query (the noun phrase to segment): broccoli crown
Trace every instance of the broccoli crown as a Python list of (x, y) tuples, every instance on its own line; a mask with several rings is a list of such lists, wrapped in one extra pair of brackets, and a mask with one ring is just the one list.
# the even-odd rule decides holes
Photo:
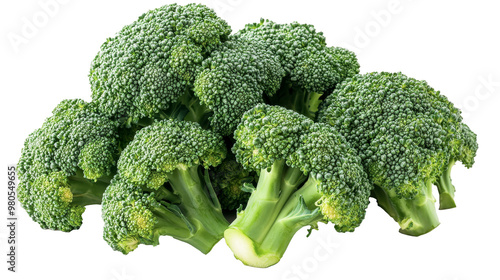
[(117, 130), (118, 124), (97, 112), (92, 104), (89, 104), (82, 100), (76, 99), (74, 100), (64, 100), (56, 106), (51, 117), (47, 118), (41, 127), (29, 135), (25, 142), (18, 165), (20, 179), (19, 190), (19, 200), (30, 216), (44, 228), (68, 231), (79, 227), (81, 223), (81, 214), (85, 211), (83, 207), (72, 204), (73, 196), (69, 187), (70, 183), (66, 177), (79, 177), (85, 182), (91, 180), (96, 181), (102, 177), (109, 176), (114, 172), (116, 159), (118, 155), (118, 137)]
[(354, 76), (341, 83), (325, 101), (318, 116), (319, 120), (334, 126), (358, 151), (373, 183), (395, 191), (399, 197), (411, 198), (418, 194), (420, 186), (439, 175), (452, 158), (460, 158), (458, 154), (466, 145), (462, 138), (474, 141), (470, 135), (462, 132), (461, 117), (460, 113), (447, 98), (429, 86), (426, 82), (410, 78), (400, 73), (381, 72)]
[(217, 16), (214, 11), (202, 5), (196, 4), (190, 4), (183, 6), (171, 4), (150, 11), (144, 14), (131, 24), (126, 26), (113, 38), (109, 38), (102, 46), (92, 63), (89, 78), (91, 84), (93, 101), (97, 104), (100, 110), (109, 116), (130, 118), (135, 121), (142, 117), (151, 117), (165, 109), (182, 95), (188, 86), (192, 84), (196, 75), (200, 69), (203, 59), (231, 33), (231, 29), (226, 22)]
[(310, 119), (298, 113), (286, 109), (282, 107), (263, 104), (259, 104), (244, 114), (234, 134), (236, 142), (232, 149), (237, 161), (245, 168), (256, 171), (263, 169), (270, 168), (276, 160), (286, 160), (288, 156), (298, 148), (300, 135), (304, 133), (313, 123)]
[(279, 24), (269, 20), (261, 19), (260, 23), (247, 24), (245, 28), (239, 31), (236, 35), (242, 37), (263, 42), (267, 47), (271, 51), (278, 56), (280, 62), (286, 74), (295, 85), (307, 91), (314, 92), (322, 92), (333, 87), (342, 80), (359, 72), (359, 65), (353, 52), (340, 48), (326, 46), (325, 38), (322, 32), (317, 32), (313, 26), (308, 24), (302, 24), (295, 22), (288, 24)]
[(128, 180), (133, 183), (155, 189), (163, 185), (168, 179), (168, 173), (176, 169), (185, 169), (199, 165), (206, 168), (220, 164), (226, 155), (226, 147), (222, 137), (217, 133), (207, 130), (202, 129), (198, 123), (185, 121), (180, 121), (167, 119), (155, 122), (151, 125), (140, 130), (136, 135), (134, 139), (124, 150), (121, 155), (117, 165), (119, 171), (123, 178)]
[(356, 151), (349, 145), (345, 138), (329, 125), (321, 123), (314, 123), (305, 134), (300, 136), (300, 145), (296, 152), (290, 155), (288, 162), (292, 167), (298, 168), (305, 173), (310, 173), (317, 181), (317, 191), (322, 195), (317, 203), (325, 219), (335, 224), (336, 231), (352, 231), (359, 226), (364, 218), (366, 209), (368, 205), (371, 186)]
[(235, 129), (243, 113), (250, 109), (259, 103), (263, 103), (263, 93), (271, 95), (278, 90), (284, 74), (283, 70), (276, 57), (261, 42), (231, 37), (218, 48), (203, 62), (203, 69), (197, 77), (194, 84), (194, 93), (213, 113), (210, 119), (211, 125), (215, 130), (227, 135), (231, 134)]

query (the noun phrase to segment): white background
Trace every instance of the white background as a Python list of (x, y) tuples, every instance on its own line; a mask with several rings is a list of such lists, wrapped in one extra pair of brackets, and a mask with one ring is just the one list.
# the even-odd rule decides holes
[[(373, 71), (400, 71), (418, 79), (424, 79), (464, 110), (465, 120), (478, 135), (479, 149), (475, 166), (469, 170), (458, 164), (452, 174), (458, 208), (438, 212), (442, 224), (431, 233), (417, 238), (398, 234), (398, 225), (372, 201), (364, 223), (353, 233), (337, 234), (331, 225), (323, 226), (308, 239), (304, 229), (296, 235), (280, 263), (266, 270), (246, 267), (235, 259), (222, 240), (207, 256), (180, 242), (164, 237), (158, 247), (142, 246), (127, 256), (111, 250), (102, 239), (102, 225), (99, 206), (88, 207), (80, 230), (69, 233), (42, 230), (20, 208), (18, 239), (18, 273), (6, 272), (6, 187), (0, 189), (0, 271), (1, 279), (99, 279), (113, 280), (156, 279), (406, 279), (446, 280), (500, 279), (500, 238), (498, 162), (500, 157), (498, 125), (500, 102), (500, 18), (498, 1), (395, 1), (387, 0), (345, 1), (283, 1), (215, 0), (203, 2), (212, 7), (236, 30), (263, 17), (282, 23), (296, 21), (312, 24), (326, 35), (328, 44), (346, 47), (357, 53), (362, 73)], [(90, 89), (87, 78), (90, 63), (104, 41), (146, 11), (171, 2), (167, 1), (133, 1), (61, 0), (48, 12), (40, 5), (50, 0), (2, 1), (0, 5), (0, 70), (2, 129), (2, 168), (17, 161), (25, 138), (49, 116), (53, 107), (64, 98), (81, 98), (90, 101)]]

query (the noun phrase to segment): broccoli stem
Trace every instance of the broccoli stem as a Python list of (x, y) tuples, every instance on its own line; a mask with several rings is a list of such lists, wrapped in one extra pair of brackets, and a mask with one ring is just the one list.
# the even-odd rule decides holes
[(298, 203), (300, 196), (304, 201), (305, 205), (310, 209), (316, 209), (316, 202), (321, 198), (321, 194), (318, 192), (317, 187), (319, 183), (312, 175), (309, 175), (306, 181), (301, 188), (294, 192), (287, 203), (284, 207), (280, 216), (281, 217), (288, 215), (295, 207), (294, 203)]
[(198, 170), (198, 166), (192, 166), (185, 169), (179, 168), (171, 172), (168, 177), (174, 193), (180, 197), (181, 202), (179, 205), (179, 209), (193, 227), (193, 233), (185, 237), (174, 237), (192, 245), (204, 253), (208, 253), (217, 242), (223, 237), (224, 231), (227, 227), (228, 223), (224, 217), (218, 203), (214, 203), (211, 199), (210, 192), (206, 192), (204, 182), (200, 177)]
[(268, 104), (281, 106), (299, 113), (309, 118), (314, 120), (320, 103), (321, 103), (320, 97), (322, 96), (322, 93), (318, 93), (307, 91), (299, 87), (293, 85), (291, 81), (284, 78), (280, 88), (273, 96), (269, 98)]
[(101, 204), (102, 198), (104, 192), (108, 186), (113, 176), (103, 176), (96, 180), (90, 180), (83, 177), (83, 173), (81, 170), (77, 170), (76, 174), (68, 177), (68, 182), (71, 191), (73, 195), (72, 205), (78, 205), (83, 206), (90, 205)]
[(451, 181), (451, 170), (454, 165), (456, 161), (451, 159), (446, 170), (438, 177), (435, 183), (438, 189), (439, 193), (439, 201), (440, 205), (439, 209), (441, 210), (446, 209), (455, 208), (456, 206), (454, 199), (455, 189)]
[(153, 245), (159, 245), (159, 236), (170, 236), (177, 239), (180, 239), (190, 244), (191, 242), (198, 243), (197, 236), (194, 236), (191, 230), (190, 224), (182, 214), (173, 211), (164, 205), (159, 205), (161, 206), (156, 207), (151, 210), (154, 215), (158, 218), (158, 222), (156, 223), (153, 231), (155, 235), (151, 240), (153, 241)]
[(420, 192), (412, 199), (399, 198), (394, 189), (386, 190), (376, 185), (373, 192), (378, 204), (382, 208), (399, 223), (401, 233), (413, 236), (418, 236), (429, 232), (438, 226), (439, 222), (436, 211), (435, 204), (435, 199), (432, 194), (432, 184), (430, 179), (426, 182), (421, 183)]
[[(231, 227), (225, 232), (225, 237), (226, 241), (237, 258), (245, 264), (255, 267), (269, 267), (279, 262), (296, 232), (305, 226), (310, 225), (314, 227), (323, 218), (314, 203), (319, 200), (321, 196), (317, 189), (317, 182), (311, 175), (301, 188), (292, 194), (281, 209), (278, 216), (272, 223), (270, 228), (265, 234), (261, 241), (257, 242), (249, 237), (241, 228)], [(304, 178), (296, 181), (304, 182)]]
[(291, 168), (285, 166), (285, 160), (276, 160), (273, 164), (269, 171), (265, 169), (261, 170), (258, 183), (256, 189), (251, 196), (244, 211), (239, 212), (237, 217), (230, 226), (239, 230), (252, 240), (258, 243), (262, 241), (271, 227), (283, 206), (291, 194), (303, 180), (303, 176), (301, 171), (297, 169)]

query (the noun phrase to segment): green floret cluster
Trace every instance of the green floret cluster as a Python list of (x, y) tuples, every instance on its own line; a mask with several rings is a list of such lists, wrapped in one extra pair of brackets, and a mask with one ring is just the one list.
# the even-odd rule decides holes
[(162, 120), (140, 130), (122, 153), (117, 165), (119, 175), (113, 181), (103, 198), (104, 238), (113, 248), (126, 254), (135, 249), (139, 244), (158, 245), (160, 236), (168, 235), (192, 245), (206, 254), (221, 238), (228, 223), (224, 217), (219, 203), (205, 170), (222, 162), (226, 155), (225, 143), (220, 135), (201, 128), (199, 124), (192, 122), (169, 120)]
[(20, 181), (18, 190), (20, 203), (32, 218), (43, 228), (66, 231), (77, 229), (81, 226), (82, 220), (81, 216), (87, 205), (100, 203), (102, 194), (115, 172), (115, 165), (119, 152), (118, 124), (96, 111), (95, 106), (78, 99), (73, 100), (64, 100), (55, 107), (51, 117), (47, 118), (41, 127), (29, 135), (25, 142), (18, 164), (19, 177)]
[(398, 73), (377, 72), (362, 74), (355, 54), (347, 49), (327, 45), (325, 36), (312, 25), (298, 22), (280, 23), (263, 19), (236, 32), (211, 9), (201, 4), (170, 4), (146, 12), (103, 43), (91, 63), (89, 75), (91, 101), (63, 100), (41, 126), (26, 138), (17, 167), (19, 172), (18, 199), (28, 215), (43, 228), (68, 232), (81, 227), (86, 205), (101, 205), (104, 239), (112, 249), (124, 254), (141, 249), (141, 244), (156, 246), (168, 237), (181, 241), (206, 254), (223, 238), (237, 259), (251, 267), (269, 267), (279, 262), (296, 233), (306, 226), (310, 235), (322, 222), (332, 232), (353, 232), (364, 221), (371, 196), (399, 224), (401, 233), (416, 236), (424, 234), (439, 226), (432, 186), (439, 191), (439, 209), (455, 208), (455, 190), (450, 172), (457, 161), (469, 168), (473, 166), (478, 146), (476, 134), (463, 122), (460, 111), (443, 95), (424, 82)]
[(359, 66), (355, 54), (348, 50), (337, 47), (328, 47), (322, 32), (317, 32), (311, 24), (301, 24), (296, 22), (288, 24), (279, 24), (269, 20), (261, 19), (260, 23), (247, 24), (244, 29), (237, 32), (237, 36), (263, 42), (277, 57), (286, 74), (279, 92), (268, 97), (268, 103), (285, 107), (303, 114), (313, 119), (320, 103), (337, 84), (346, 78), (359, 73)]
[(301, 227), (310, 226), (315, 229), (319, 221), (335, 223), (335, 230), (340, 232), (353, 231), (363, 220), (368, 205), (371, 188), (356, 151), (347, 143), (346, 139), (327, 124), (315, 123), (305, 116), (282, 107), (260, 104), (245, 114), (235, 133), (236, 144), (232, 147), (237, 160), (245, 167), (259, 172), (259, 180), (250, 197), (246, 208), (238, 213), (237, 217), (225, 232), (225, 240), (238, 259), (250, 266), (265, 267), (275, 264), (280, 260), (293, 236)]
[(439, 223), (434, 205), (435, 200), (432, 194), (432, 185), (436, 184), (440, 194), (440, 209), (455, 208), (454, 191), (450, 176), (451, 168), (456, 161), (463, 161), (466, 167), (472, 167), (477, 148), (476, 135), (463, 123), (460, 112), (447, 98), (436, 91), (425, 82), (410, 78), (400, 73), (377, 72), (354, 76), (345, 80), (325, 101), (319, 115), (319, 120), (328, 123), (337, 129), (358, 150), (371, 181), (375, 186), (373, 195), (377, 198), (378, 203), (400, 224), (401, 232), (411, 235), (421, 235), (435, 228)]

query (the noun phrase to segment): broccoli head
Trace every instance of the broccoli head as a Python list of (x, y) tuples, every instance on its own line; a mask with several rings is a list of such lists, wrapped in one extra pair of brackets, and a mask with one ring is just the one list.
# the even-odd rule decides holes
[(319, 221), (335, 223), (335, 230), (340, 232), (353, 231), (363, 220), (369, 197), (371, 188), (356, 151), (331, 127), (325, 124), (315, 123), (305, 116), (282, 107), (260, 104), (245, 114), (235, 133), (236, 142), (233, 148), (237, 161), (247, 168), (259, 172), (259, 182), (250, 197), (246, 208), (238, 212), (237, 217), (225, 232), (225, 240), (237, 258), (247, 265), (259, 267), (267, 267), (276, 263), (280, 260), (293, 236), (301, 228), (305, 226), (317, 227)]
[(82, 214), (85, 210), (84, 206), (92, 204), (99, 204), (103, 193), (115, 171), (115, 163), (119, 154), (120, 143), (117, 131), (118, 124), (97, 112), (93, 105), (79, 99), (62, 101), (53, 111), (53, 115), (45, 120), (42, 126), (29, 135), (25, 142), (18, 165), (19, 173), (19, 201), (32, 219), (46, 229), (69, 231), (80, 228), (82, 222)]
[(432, 88), (424, 81), (415, 80), (400, 73), (381, 72), (355, 76), (348, 79), (338, 86), (322, 105), (318, 117), (320, 121), (330, 124), (342, 134), (358, 150), (370, 179), (375, 186), (373, 194), (381, 207), (389, 213), (400, 225), (402, 234), (420, 235), (430, 231), (439, 224), (434, 204), (435, 200), (432, 194), (432, 184), (437, 184), (440, 194), (441, 209), (454, 207), (454, 188), (451, 184), (450, 169), (456, 161), (463, 161), (467, 167), (471, 167), (477, 148), (476, 135), (462, 123), (460, 112), (447, 98)]
[(139, 244), (154, 245), (159, 244), (159, 237), (167, 235), (190, 244), (204, 253), (208, 253), (211, 249), (222, 237), (228, 223), (222, 214), (221, 207), (213, 190), (206, 169), (220, 164), (226, 156), (226, 147), (221, 135), (202, 129), (198, 123), (173, 120), (161, 120), (140, 130), (122, 153), (117, 165), (118, 173), (109, 189), (104, 193), (102, 214), (104, 221), (104, 238), (112, 248), (126, 254), (135, 249)]

